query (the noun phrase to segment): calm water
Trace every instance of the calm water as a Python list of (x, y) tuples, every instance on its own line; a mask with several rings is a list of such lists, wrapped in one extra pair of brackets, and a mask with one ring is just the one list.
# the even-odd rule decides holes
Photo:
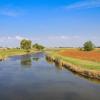
[(80, 77), (61, 67), (55, 65), (47, 61), (46, 62), (45, 55), (41, 53), (36, 53), (38, 54), (20, 56), (12, 57), (6, 60), (7, 61), (0, 62), (0, 100), (100, 100), (100, 83), (96, 83)]

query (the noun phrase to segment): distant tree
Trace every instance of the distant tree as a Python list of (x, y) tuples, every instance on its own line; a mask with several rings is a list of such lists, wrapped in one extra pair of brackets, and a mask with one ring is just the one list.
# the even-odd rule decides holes
[(94, 44), (90, 41), (88, 41), (84, 43), (84, 50), (86, 51), (90, 51), (94, 49), (95, 48)]
[(20, 42), (20, 45), (21, 49), (24, 49), (28, 51), (30, 49), (31, 49), (32, 42), (30, 41), (32, 40), (28, 40), (24, 39)]
[(21, 49), (18, 47), (14, 48), (17, 49)]
[(35, 43), (32, 47), (38, 50), (43, 50), (45, 47), (36, 43), (36, 45)]
[(38, 48), (38, 44), (36, 43), (35, 45), (34, 43), (32, 47), (36, 49)]
[(85, 49), (81, 47), (80, 48), (79, 46), (79, 50), (82, 51)]

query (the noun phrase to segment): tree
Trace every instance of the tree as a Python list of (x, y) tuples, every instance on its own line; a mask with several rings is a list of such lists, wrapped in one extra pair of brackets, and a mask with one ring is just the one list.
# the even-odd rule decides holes
[(43, 50), (45, 47), (36, 43), (36, 45), (35, 43), (32, 47), (38, 50)]
[(36, 49), (38, 48), (38, 44), (37, 43), (32, 46), (32, 47)]
[(84, 43), (84, 49), (85, 51), (89, 51), (93, 50), (95, 46), (94, 45), (91, 41), (88, 41)]
[(24, 39), (20, 42), (20, 45), (21, 49), (24, 49), (28, 51), (30, 49), (31, 49), (32, 42), (30, 41), (32, 40), (28, 40)]

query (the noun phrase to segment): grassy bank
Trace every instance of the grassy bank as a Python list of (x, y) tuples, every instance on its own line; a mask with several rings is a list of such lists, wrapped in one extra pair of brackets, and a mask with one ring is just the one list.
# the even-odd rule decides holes
[(86, 77), (97, 79), (99, 79), (100, 81), (100, 62), (98, 62), (87, 60), (79, 59), (71, 57), (65, 56), (60, 55), (57, 51), (55, 51), (51, 50), (53, 51), (48, 51), (47, 54), (48, 59), (56, 63), (69, 69), (72, 71), (77, 73)]
[(71, 57), (65, 56), (63, 56), (58, 53), (59, 51), (58, 52), (54, 51), (48, 51), (50, 52), (46, 52), (53, 57), (55, 57), (63, 60), (70, 63), (78, 66), (84, 68), (94, 70), (100, 70), (100, 62), (97, 62), (88, 60), (84, 60)]
[[(27, 54), (28, 53), (24, 50), (20, 49), (8, 49), (6, 50), (0, 50), (0, 58), (1, 60), (5, 59), (10, 56), (21, 55)], [(30, 53), (35, 52), (34, 50), (30, 50), (29, 54)]]

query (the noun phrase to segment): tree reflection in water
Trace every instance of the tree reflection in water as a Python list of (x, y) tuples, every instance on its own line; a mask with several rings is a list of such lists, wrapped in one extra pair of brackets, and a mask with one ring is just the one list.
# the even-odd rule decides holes
[(63, 70), (63, 67), (57, 63), (51, 60), (47, 57), (45, 57), (45, 60), (50, 64), (55, 64), (55, 67), (59, 70)]
[(44, 57), (44, 54), (40, 52), (32, 55), (33, 56), (32, 60), (36, 62), (39, 62), (40, 59)]
[(54, 63), (56, 68), (60, 70), (63, 70), (63, 67), (57, 63)]
[(33, 60), (34, 61), (38, 62), (40, 58), (36, 57), (34, 57)]
[(49, 64), (53, 64), (54, 62), (47, 57), (45, 57), (45, 59)]
[(31, 55), (23, 55), (21, 58), (21, 65), (26, 66), (27, 66), (27, 68), (31, 66), (32, 64)]

